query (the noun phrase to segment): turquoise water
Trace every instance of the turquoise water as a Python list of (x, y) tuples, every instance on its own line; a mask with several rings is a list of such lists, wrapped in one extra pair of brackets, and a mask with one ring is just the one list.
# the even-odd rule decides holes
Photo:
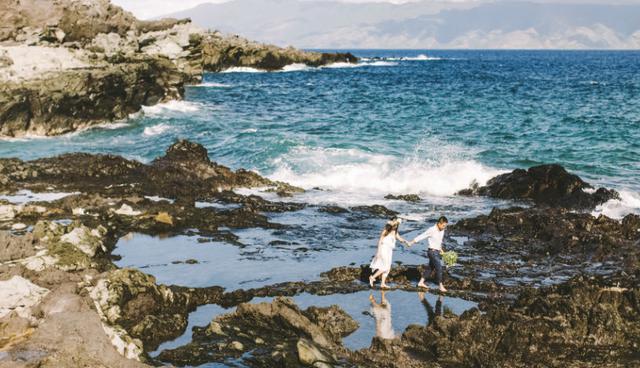
[(543, 163), (559, 163), (593, 183), (615, 188), (623, 192), (623, 201), (599, 210), (617, 217), (640, 207), (640, 52), (480, 51), (430, 51), (356, 50), (355, 54), (365, 59), (359, 66), (315, 69), (292, 66), (288, 72), (268, 73), (236, 72), (205, 75), (203, 86), (188, 87), (185, 101), (146, 108), (144, 113), (125, 122), (64, 137), (0, 141), (0, 156), (13, 156), (28, 159), (73, 151), (110, 152), (145, 161), (160, 155), (175, 138), (186, 138), (202, 143), (208, 148), (212, 159), (231, 167), (254, 169), (267, 176), (309, 188), (318, 187), (329, 190), (319, 201), (369, 203), (389, 193), (417, 193), (436, 202), (448, 202), (455, 191), (465, 188), (474, 180), (482, 182), (500, 172)]

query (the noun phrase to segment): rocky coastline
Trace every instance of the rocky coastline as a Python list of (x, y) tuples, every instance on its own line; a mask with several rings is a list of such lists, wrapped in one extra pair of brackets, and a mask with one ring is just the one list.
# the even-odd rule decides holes
[[(257, 286), (223, 286), (219, 279), (198, 288), (162, 283), (145, 268), (121, 267), (116, 249), (121, 240), (139, 234), (160, 238), (190, 237), (211, 253), (222, 244), (240, 249), (246, 246), (240, 232), (255, 230), (306, 232), (306, 228), (286, 221), (286, 215), (295, 216), (304, 211), (344, 221), (344, 227), (355, 228), (360, 224), (388, 218), (399, 213), (381, 205), (343, 207), (305, 203), (302, 189), (243, 169), (233, 170), (212, 160), (204, 145), (179, 139), (148, 164), (110, 154), (71, 153), (28, 161), (0, 157), (0, 225), (0, 367), (110, 367), (191, 366), (208, 363), (255, 367), (523, 367), (621, 367), (640, 366), (640, 216), (631, 213), (619, 220), (591, 213), (597, 206), (620, 197), (614, 189), (596, 188), (559, 165), (541, 165), (496, 176), (482, 186), (474, 184), (457, 196), (482, 196), (509, 201), (510, 207), (495, 208), (487, 214), (461, 219), (450, 226), (444, 244), (461, 255), (458, 266), (446, 269), (447, 296), (470, 302), (471, 307), (457, 313), (434, 309), (423, 299), (429, 315), (427, 324), (411, 324), (393, 338), (373, 337), (365, 348), (350, 348), (346, 341), (359, 327), (358, 317), (343, 304), (301, 306), (300, 295), (338, 298), (368, 292), (369, 265), (340, 260), (339, 267), (328, 266), (310, 280), (299, 278), (282, 282), (260, 279)], [(218, 72), (231, 67), (249, 67), (272, 71), (297, 63), (313, 66), (358, 61), (352, 54), (328, 54), (280, 48), (198, 29), (187, 20), (141, 21), (106, 0), (60, 0), (44, 3), (38, 0), (11, 0), (0, 3), (0, 135), (8, 137), (59, 135), (126, 118), (144, 106), (182, 98), (186, 85), (200, 82), (204, 72)], [(389, 275), (395, 290), (425, 298), (415, 286), (423, 266), (398, 263)], [(206, 322), (191, 326), (190, 316), (202, 306), (217, 306), (222, 311)], [(268, 242), (269, 247), (302, 253), (319, 251), (277, 239)], [(384, 198), (407, 203), (421, 203), (419, 195), (407, 193)], [(180, 346), (161, 347), (190, 332), (190, 339)], [(185, 256), (172, 262), (192, 266), (201, 261)], [(18, 200), (25, 193), (35, 199)]]
[[(628, 366), (638, 362), (640, 303), (639, 277), (640, 216), (630, 214), (620, 221), (547, 204), (493, 210), (490, 214), (457, 221), (445, 242), (465, 256), (460, 266), (446, 271), (449, 295), (475, 301), (478, 306), (458, 316), (450, 313), (432, 318), (427, 325), (411, 325), (396, 339), (374, 338), (369, 348), (358, 350), (347, 349), (342, 340), (357, 328), (357, 322), (339, 306), (300, 308), (292, 298), (303, 293), (314, 295), (344, 295), (368, 290), (366, 265), (349, 265), (327, 270), (314, 282), (293, 281), (249, 289), (226, 290), (222, 286), (188, 287), (161, 284), (140, 270), (116, 267), (113, 252), (117, 240), (130, 233), (168, 236), (198, 232), (199, 236), (242, 246), (233, 231), (246, 228), (284, 229), (293, 226), (271, 222), (266, 214), (294, 212), (317, 205), (282, 201), (272, 202), (255, 195), (240, 195), (232, 189), (253, 187), (294, 197), (303, 190), (244, 170), (233, 171), (210, 160), (207, 151), (197, 143), (180, 140), (167, 149), (165, 155), (145, 164), (110, 155), (70, 154), (31, 161), (0, 159), (0, 181), (2, 193), (57, 191), (72, 193), (57, 200), (18, 204), (3, 200), (0, 206), (0, 290), (3, 294), (0, 310), (0, 366), (55, 366), (144, 366), (169, 363), (179, 366), (232, 361), (245, 366), (360, 366), (419, 367), (429, 363), (444, 366), (520, 366), (527, 363), (542, 366)], [(236, 310), (214, 318), (208, 325), (194, 327), (192, 341), (183, 346), (149, 356), (160, 344), (184, 334), (190, 313), (200, 306), (213, 304)], [(413, 291), (420, 274), (419, 265), (399, 265), (390, 273), (396, 289)], [(382, 206), (349, 208), (316, 208), (334, 216), (385, 217), (390, 212)], [(551, 167), (533, 169), (554, 173), (528, 184), (534, 198), (542, 188), (557, 187), (566, 180), (566, 171)], [(231, 208), (196, 207), (197, 200), (235, 205)], [(544, 283), (550, 275), (560, 275), (567, 281)], [(256, 304), (245, 303), (264, 297), (276, 299)], [(453, 241), (453, 237), (466, 237), (464, 242)]]
[(200, 29), (187, 20), (166, 19), (155, 21), (142, 21), (106, 0), (64, 0), (48, 3), (32, 0), (11, 0), (0, 3), (0, 121), (0, 136), (10, 137), (59, 135), (84, 129), (103, 123), (126, 119), (144, 106), (183, 98), (185, 85), (199, 83), (204, 72), (218, 72), (231, 67), (249, 67), (273, 71), (295, 63), (318, 66), (339, 62), (354, 63), (358, 61), (352, 54), (310, 52), (261, 44), (249, 41), (238, 36), (228, 36)]

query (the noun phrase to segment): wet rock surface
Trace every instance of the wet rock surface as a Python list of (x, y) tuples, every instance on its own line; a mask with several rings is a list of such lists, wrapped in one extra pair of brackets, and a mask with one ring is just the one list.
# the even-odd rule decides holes
[(517, 169), (509, 173), (503, 174), (490, 179), (485, 186), (475, 186), (458, 193), (462, 195), (478, 195), (504, 199), (529, 200), (538, 205), (586, 210), (590, 210), (611, 199), (619, 198), (619, 194), (613, 190), (600, 188), (592, 193), (586, 191), (594, 188), (576, 175), (568, 173), (561, 165), (541, 165), (532, 167), (527, 170)]
[(178, 288), (172, 289), (164, 285), (157, 285), (153, 277), (136, 270), (120, 269), (111, 272), (92, 287), (90, 293), (106, 322), (112, 326), (119, 326), (128, 331), (131, 337), (138, 339), (142, 342), (141, 348), (148, 350), (155, 350), (159, 343), (179, 336), (186, 327), (188, 313), (194, 310), (196, 306), (217, 301), (222, 293), (222, 288), (214, 287), (197, 291)]
[(401, 200), (409, 202), (418, 202), (422, 200), (417, 194), (413, 194), (397, 195), (389, 194), (384, 197), (385, 199), (394, 200)]
[(561, 258), (563, 262), (571, 264), (588, 261), (593, 262), (613, 261), (619, 269), (629, 269), (637, 265), (640, 239), (640, 216), (630, 214), (620, 221), (613, 220), (604, 216), (596, 217), (589, 214), (571, 212), (564, 209), (517, 208), (495, 209), (488, 215), (460, 221), (451, 228), (452, 232), (469, 236), (468, 245), (479, 252), (498, 256), (502, 254), (520, 254), (523, 261), (555, 257)]

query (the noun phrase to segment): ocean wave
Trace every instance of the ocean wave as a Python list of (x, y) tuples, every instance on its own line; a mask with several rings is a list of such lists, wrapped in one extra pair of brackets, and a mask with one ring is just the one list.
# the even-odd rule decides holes
[(221, 71), (220, 73), (262, 73), (267, 72), (266, 70), (256, 69), (258, 68), (246, 67), (232, 67)]
[(171, 126), (166, 124), (158, 124), (150, 127), (146, 127), (143, 132), (144, 137), (145, 136), (154, 136), (159, 135), (168, 131), (171, 129)]
[(317, 68), (315, 68), (311, 67), (303, 63), (293, 63), (295, 64), (291, 64), (284, 66), (281, 72), (288, 72), (307, 71), (312, 70)]
[(390, 61), (373, 61), (375, 62), (370, 62), (362, 64), (362, 65), (367, 66), (397, 66), (398, 64), (398, 63)]
[(415, 193), (436, 196), (450, 196), (461, 190), (469, 187), (474, 181), (482, 185), (491, 178), (503, 172), (483, 165), (471, 159), (456, 159), (447, 161), (431, 160), (422, 160), (411, 158), (400, 159), (386, 155), (369, 153), (354, 149), (329, 149), (300, 147), (275, 161), (277, 168), (270, 178), (276, 180), (284, 181), (307, 189), (317, 187), (334, 191), (381, 197), (388, 193), (397, 194)]
[(384, 60), (401, 61), (433, 61), (444, 60), (443, 58), (437, 57), (432, 57), (424, 54), (420, 54), (420, 55), (413, 57), (394, 57), (384, 58)]
[(147, 116), (161, 116), (173, 113), (192, 113), (201, 110), (202, 105), (197, 103), (180, 100), (172, 100), (167, 102), (158, 104), (151, 106), (142, 106), (143, 113)]
[(601, 205), (596, 207), (596, 209), (591, 214), (595, 216), (604, 215), (611, 218), (619, 220), (629, 214), (640, 214), (640, 193), (636, 193), (626, 190), (619, 190), (620, 199), (612, 199)]
[(212, 82), (203, 82), (203, 83), (196, 85), (192, 85), (188, 87), (207, 88), (230, 88), (233, 86), (227, 84)]
[(320, 68), (332, 69), (347, 68), (356, 68), (362, 66), (366, 64), (361, 63), (355, 64), (357, 63), (340, 62), (336, 62), (334, 63), (333, 63), (321, 66)]

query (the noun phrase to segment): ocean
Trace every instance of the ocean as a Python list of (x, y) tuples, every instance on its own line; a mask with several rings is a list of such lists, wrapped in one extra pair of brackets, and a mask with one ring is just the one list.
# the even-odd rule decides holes
[[(640, 212), (640, 51), (533, 51), (351, 50), (363, 60), (359, 65), (337, 64), (319, 69), (293, 64), (281, 72), (268, 73), (242, 67), (216, 74), (206, 74), (201, 85), (187, 87), (185, 100), (149, 107), (127, 120), (60, 137), (0, 140), (0, 156), (32, 159), (70, 152), (112, 153), (147, 162), (160, 155), (175, 139), (186, 138), (205, 145), (212, 160), (232, 168), (250, 168), (265, 176), (313, 190), (296, 199), (310, 203), (329, 203), (347, 207), (359, 204), (381, 204), (399, 208), (406, 217), (421, 220), (448, 213), (455, 219), (487, 212), (493, 205), (509, 205), (485, 199), (458, 198), (453, 194), (475, 182), (482, 183), (500, 173), (544, 163), (558, 163), (595, 185), (618, 189), (623, 200), (610, 202), (595, 210), (618, 219), (630, 212)], [(385, 200), (385, 194), (418, 194), (425, 200), (415, 205)]]

